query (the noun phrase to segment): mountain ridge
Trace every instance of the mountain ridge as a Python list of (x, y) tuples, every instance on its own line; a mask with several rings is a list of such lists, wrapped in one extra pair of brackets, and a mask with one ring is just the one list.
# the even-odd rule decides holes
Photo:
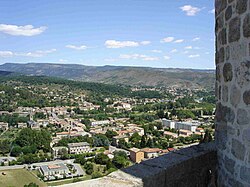
[(193, 88), (198, 88), (207, 87), (212, 88), (215, 80), (215, 70), (192, 69), (174, 68), (163, 68), (143, 67), (121, 66), (112, 66), (108, 65), (102, 66), (89, 66), (77, 64), (65, 64), (43, 63), (28, 63), (24, 64), (18, 63), (6, 63), (1, 65), (0, 66), (0, 71), (8, 71), (30, 75), (42, 75), (47, 76), (64, 78), (72, 80), (76, 80), (88, 82), (96, 82), (112, 84), (121, 84), (135, 86), (171, 86)]

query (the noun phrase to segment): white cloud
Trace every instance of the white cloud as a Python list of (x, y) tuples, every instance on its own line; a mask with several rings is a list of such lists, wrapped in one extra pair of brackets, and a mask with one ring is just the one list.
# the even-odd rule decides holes
[(209, 11), (209, 13), (214, 14), (215, 14), (215, 9), (213, 9)]
[(201, 39), (198, 37), (195, 38), (191, 41), (197, 41)]
[(199, 47), (194, 47), (194, 49), (199, 50), (201, 48)]
[(181, 10), (185, 12), (187, 16), (195, 16), (199, 11), (200, 13), (201, 9), (197, 7), (194, 7), (190, 5), (187, 5), (180, 7)]
[(148, 41), (143, 41), (139, 43), (142, 45), (148, 45), (152, 42)]
[(160, 59), (157, 57), (144, 57), (146, 58), (142, 58), (142, 60), (147, 61), (156, 61)]
[(45, 31), (48, 28), (43, 26), (42, 27), (34, 28), (34, 26), (30, 25), (20, 26), (14, 25), (0, 24), (0, 32), (2, 32), (10, 35), (19, 36), (31, 36), (38, 35)]
[(139, 54), (122, 54), (118, 57), (122, 59), (127, 59), (138, 60), (138, 59), (146, 61), (156, 61), (160, 59), (157, 57), (153, 57), (145, 55)]
[(63, 62), (68, 62), (68, 60), (64, 59), (59, 59), (59, 62), (65, 63)]
[(163, 38), (161, 41), (161, 43), (168, 43), (173, 42), (175, 38), (173, 37), (165, 37), (167, 38)]
[(42, 57), (47, 55), (48, 54), (52, 53), (56, 51), (56, 49), (52, 49), (48, 50), (38, 50), (33, 52), (21, 53), (14, 53), (15, 56), (19, 56), (32, 57)]
[(67, 45), (64, 47), (77, 50), (83, 50), (87, 49), (87, 46), (83, 45), (79, 46), (71, 45)]
[(162, 53), (162, 51), (160, 50), (151, 50), (151, 52), (156, 53)]
[(198, 54), (194, 54), (196, 55), (190, 55), (187, 57), (192, 58), (196, 58), (201, 56)]
[(193, 47), (191, 46), (186, 46), (185, 49), (193, 49)]
[(189, 51), (185, 51), (182, 53), (187, 54), (189, 53)]
[(10, 57), (14, 55), (14, 53), (10, 51), (0, 51), (0, 57)]
[(179, 40), (175, 40), (174, 43), (181, 43), (185, 41), (182, 39), (177, 39)]
[(118, 48), (131, 47), (135, 47), (139, 46), (139, 43), (134, 41), (120, 41), (112, 40), (108, 40), (105, 42), (105, 46), (108, 48)]
[(166, 55), (167, 56), (162, 57), (166, 60), (169, 60), (170, 58), (170, 57)]
[(179, 51), (176, 49), (174, 49), (169, 52), (171, 53), (175, 53)]

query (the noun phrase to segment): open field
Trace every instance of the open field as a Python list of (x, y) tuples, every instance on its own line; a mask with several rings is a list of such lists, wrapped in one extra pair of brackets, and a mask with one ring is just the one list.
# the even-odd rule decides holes
[[(10, 170), (4, 170), (0, 172), (0, 186), (3, 187), (22, 187), (26, 184), (28, 184), (32, 182), (38, 184), (39, 186), (40, 187), (46, 187), (47, 185), (43, 182), (36, 178), (35, 176), (25, 169), (14, 169)], [(3, 175), (3, 173), (5, 174), (7, 175)]]

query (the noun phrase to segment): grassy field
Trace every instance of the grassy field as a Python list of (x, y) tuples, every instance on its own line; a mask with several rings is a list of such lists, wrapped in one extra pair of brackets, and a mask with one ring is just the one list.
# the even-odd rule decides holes
[[(38, 179), (32, 174), (28, 171), (24, 169), (17, 169), (15, 170), (10, 170), (0, 171), (0, 186), (3, 187), (22, 187), (26, 184), (28, 184), (32, 182), (38, 184), (39, 186), (40, 187), (46, 187), (47, 185), (43, 182)], [(1, 174), (4, 172), (6, 175)]]
[[(74, 179), (66, 179), (64, 180), (60, 180), (51, 182), (47, 182), (48, 185), (51, 186), (56, 186), (66, 184), (73, 183), (74, 181)], [(91, 178), (91, 176), (89, 175), (85, 175), (87, 176), (77, 178), (80, 179), (82, 181), (86, 180), (90, 180)]]

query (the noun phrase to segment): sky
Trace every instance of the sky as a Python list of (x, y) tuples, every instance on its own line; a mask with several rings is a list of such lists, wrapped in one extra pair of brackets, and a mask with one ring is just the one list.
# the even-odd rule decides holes
[(214, 0), (52, 0), (0, 0), (0, 65), (7, 62), (20, 63), (26, 63), (30, 62), (45, 63), (76, 64), (99, 66), (105, 65), (142, 66), (164, 68), (183, 68), (206, 69), (214, 69)]

